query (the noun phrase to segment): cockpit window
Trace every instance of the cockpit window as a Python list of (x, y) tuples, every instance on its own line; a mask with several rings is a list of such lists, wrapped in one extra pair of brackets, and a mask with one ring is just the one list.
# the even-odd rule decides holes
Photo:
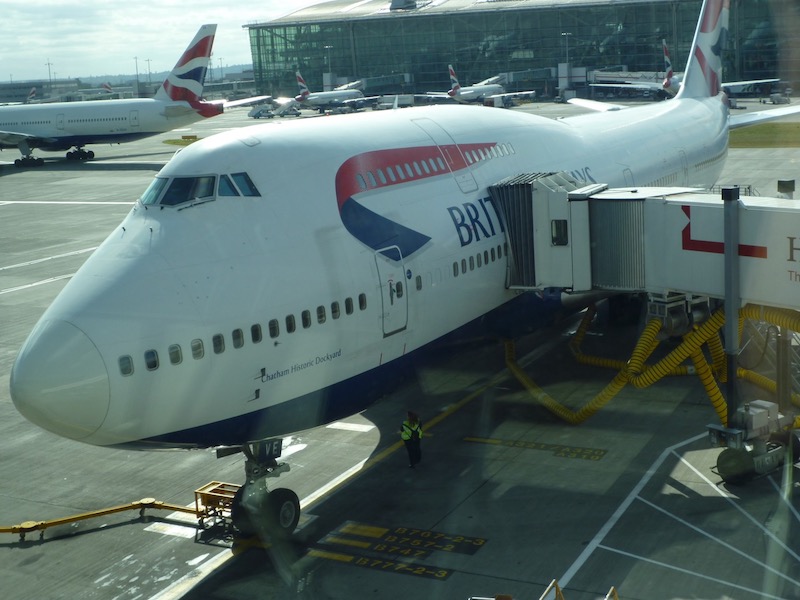
[(244, 196), (259, 196), (261, 195), (247, 173), (242, 172), (232, 174), (232, 177), (239, 189)]
[(156, 177), (151, 183), (140, 199), (142, 204), (149, 205), (155, 204), (163, 191), (169, 180), (165, 178), (160, 178)]
[(202, 176), (200, 177), (177, 177), (172, 180), (166, 192), (162, 198), (160, 204), (169, 206), (176, 205), (195, 200), (214, 196), (215, 176)]
[(239, 193), (227, 175), (221, 175), (219, 180), (218, 193), (219, 196), (239, 196)]

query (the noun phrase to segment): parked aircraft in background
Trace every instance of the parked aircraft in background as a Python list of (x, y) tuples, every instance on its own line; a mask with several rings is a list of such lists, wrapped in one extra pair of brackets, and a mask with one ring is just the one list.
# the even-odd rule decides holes
[(299, 90), (299, 94), (295, 96), (294, 100), (300, 108), (313, 108), (322, 111), (346, 107), (350, 108), (354, 110), (363, 107), (371, 98), (366, 98), (360, 90), (345, 86), (330, 91), (314, 92), (310, 91), (299, 70), (296, 74)]
[(491, 78), (470, 86), (462, 87), (459, 82), (454, 69), (452, 65), (448, 65), (451, 87), (447, 92), (427, 92), (426, 96), (440, 98), (450, 98), (461, 103), (482, 103), (499, 98), (521, 97), (524, 96), (535, 97), (536, 91), (506, 92), (503, 86), (496, 82), (496, 77)]
[(217, 25), (203, 25), (153, 98), (141, 98), (0, 106), (0, 149), (17, 148), (23, 157), (15, 161), (16, 166), (34, 166), (43, 164), (43, 159), (32, 156), (32, 150), (38, 148), (49, 150), (72, 150), (66, 154), (67, 159), (84, 160), (94, 158), (94, 152), (84, 150), (85, 145), (103, 143), (122, 143), (162, 133), (222, 113), (223, 107), (201, 100), (203, 85)]
[[(619, 90), (630, 89), (645, 91), (662, 98), (676, 96), (682, 84), (683, 74), (675, 74), (673, 70), (666, 41), (662, 39), (662, 44), (665, 76), (662, 82), (648, 81), (631, 79), (614, 83), (593, 83), (590, 87), (601, 88), (615, 88)], [(732, 88), (743, 88), (748, 86), (765, 85), (779, 82), (779, 78), (729, 82), (722, 84), (722, 88), (729, 93)]]
[[(299, 119), (276, 126), (245, 127), (217, 134), (184, 148), (162, 169), (117, 230), (88, 259), (45, 312), (17, 356), (10, 378), (11, 398), (27, 419), (61, 436), (96, 445), (146, 449), (241, 446), (247, 455), (248, 478), (233, 507), (257, 506), (272, 511), (272, 524), (288, 534), (299, 518), (298, 496), (287, 489), (267, 492), (263, 475), (277, 473), (270, 438), (327, 423), (361, 410), (394, 387), (423, 349), (443, 337), (478, 329), (508, 335), (546, 325), (563, 309), (574, 310), (588, 300), (580, 295), (519, 293), (506, 287), (509, 250), (503, 226), (487, 188), (519, 173), (567, 172), (574, 180), (621, 185), (711, 186), (720, 175), (727, 152), (729, 127), (737, 125), (720, 90), (721, 53), (728, 26), (728, 2), (705, 0), (682, 87), (673, 101), (553, 120), (535, 114), (452, 105), (369, 112), (332, 119)], [(800, 110), (793, 106), (760, 113), (762, 121)]]

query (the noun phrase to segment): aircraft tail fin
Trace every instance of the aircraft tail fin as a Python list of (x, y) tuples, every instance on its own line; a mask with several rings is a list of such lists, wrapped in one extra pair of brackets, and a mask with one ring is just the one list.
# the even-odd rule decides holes
[(681, 89), (678, 93), (678, 97), (687, 98), (700, 98), (716, 96), (721, 91), (722, 73), (722, 53), (727, 44), (730, 0), (704, 0), (683, 79)]
[(451, 96), (457, 95), (461, 87), (457, 78), (456, 74), (452, 65), (448, 65), (451, 89), (447, 92)]
[(295, 72), (299, 89), (299, 94), (295, 98), (296, 101), (301, 102), (305, 100), (310, 94), (309, 88), (306, 83), (299, 70)]
[(201, 103), (204, 81), (209, 64), (216, 28), (216, 24), (207, 24), (201, 26), (194, 38), (176, 64), (156, 94), (155, 99), (163, 101), (186, 101), (192, 104)]
[(671, 80), (674, 75), (674, 73), (667, 45), (665, 39), (662, 39), (662, 44), (664, 60), (665, 79)]

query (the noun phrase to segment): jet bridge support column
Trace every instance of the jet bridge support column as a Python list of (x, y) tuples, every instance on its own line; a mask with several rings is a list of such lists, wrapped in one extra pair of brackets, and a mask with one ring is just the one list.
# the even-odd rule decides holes
[(738, 339), (738, 317), (740, 305), (739, 288), (739, 259), (738, 255), (739, 239), (739, 191), (738, 187), (724, 187), (721, 192), (724, 205), (724, 253), (725, 297), (724, 302), (726, 318), (725, 323), (725, 340), (727, 371), (728, 375), (726, 386), (726, 397), (728, 408), (728, 427), (738, 427), (736, 422), (738, 405), (736, 382), (737, 355), (739, 350)]

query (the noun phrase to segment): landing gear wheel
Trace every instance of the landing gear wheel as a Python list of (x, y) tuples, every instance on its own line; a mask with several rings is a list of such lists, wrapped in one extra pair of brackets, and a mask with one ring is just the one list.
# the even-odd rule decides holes
[(291, 536), (298, 523), (300, 515), (299, 499), (294, 491), (284, 488), (277, 488), (271, 492), (267, 491), (263, 481), (247, 484), (239, 489), (234, 496), (231, 509), (231, 519), (233, 527), (244, 537), (251, 537), (264, 534), (274, 539), (286, 539)]
[(726, 483), (737, 485), (745, 483), (755, 475), (755, 464), (753, 458), (747, 451), (729, 448), (727, 448), (718, 456), (717, 463), (717, 469), (720, 475)]
[(286, 488), (279, 488), (272, 491), (269, 495), (269, 509), (271, 514), (272, 528), (275, 534), (283, 538), (290, 537), (299, 522), (300, 512), (300, 506), (297, 494), (291, 490)]

